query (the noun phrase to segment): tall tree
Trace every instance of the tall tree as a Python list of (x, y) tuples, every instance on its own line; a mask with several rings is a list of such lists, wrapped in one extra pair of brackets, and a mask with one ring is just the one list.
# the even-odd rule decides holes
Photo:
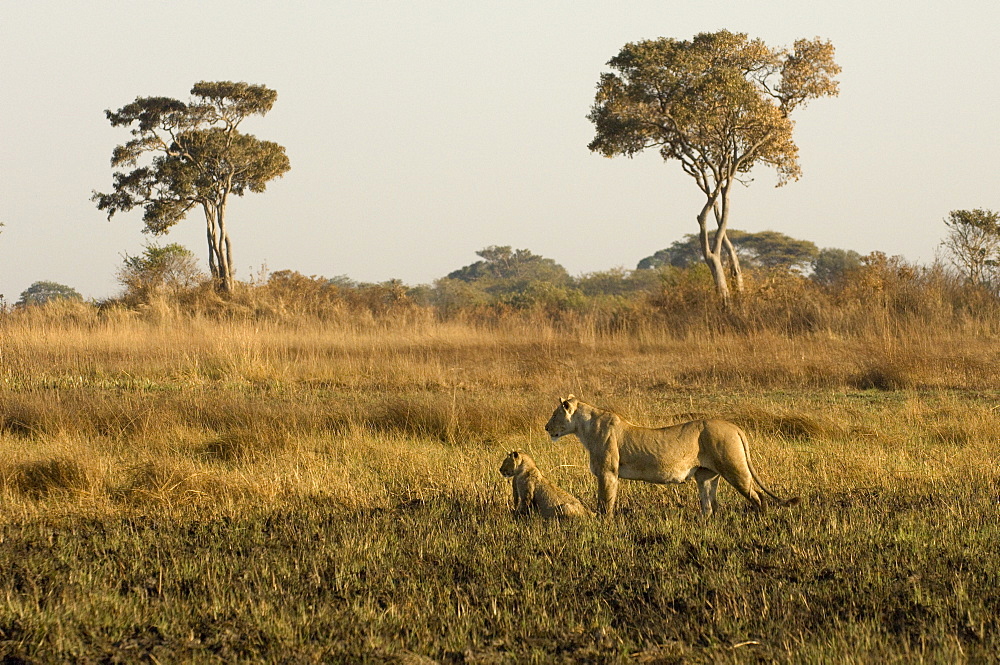
[(1000, 265), (1000, 213), (983, 209), (951, 211), (944, 222), (948, 229), (948, 233), (942, 243), (949, 255), (954, 266), (961, 271), (968, 281), (974, 285), (985, 285), (992, 279)]
[[(701, 33), (688, 42), (665, 38), (626, 44), (607, 64), (615, 71), (601, 74), (594, 104), (588, 117), (597, 129), (589, 148), (608, 157), (619, 155), (633, 156), (647, 148), (658, 148), (663, 160), (680, 160), (683, 171), (693, 178), (706, 198), (697, 216), (702, 256), (712, 272), (718, 292), (725, 304), (731, 296), (723, 262), (723, 253), (728, 256), (731, 274), (737, 290), (742, 288), (739, 258), (727, 235), (731, 189), (736, 182), (748, 183), (750, 170), (759, 163), (777, 169), (779, 186), (800, 176), (796, 145), (792, 140), (792, 112), (814, 98), (837, 95), (839, 66), (834, 62), (834, 48), (827, 40), (797, 40), (792, 50), (770, 48), (761, 41), (723, 30), (715, 33)], [(709, 218), (713, 218), (715, 230), (710, 233)]]
[(224, 81), (196, 83), (191, 90), (189, 103), (166, 97), (140, 97), (116, 111), (105, 111), (112, 126), (131, 127), (132, 140), (113, 149), (112, 167), (129, 167), (131, 171), (114, 172), (114, 190), (107, 194), (95, 192), (92, 198), (110, 219), (117, 213), (143, 207), (144, 232), (157, 235), (165, 233), (194, 207), (202, 208), (206, 220), (210, 271), (220, 290), (230, 292), (234, 284), (231, 242), (226, 224), (227, 205), (230, 195), (242, 196), (247, 192), (264, 192), (269, 181), (286, 173), (291, 168), (283, 146), (239, 132), (240, 123), (252, 115), (266, 115), (276, 100), (278, 93), (262, 85)]

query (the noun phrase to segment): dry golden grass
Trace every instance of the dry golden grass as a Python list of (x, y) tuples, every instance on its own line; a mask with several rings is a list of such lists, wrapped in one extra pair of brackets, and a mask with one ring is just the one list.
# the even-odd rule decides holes
[[(651, 327), (602, 333), (592, 322), (523, 317), (485, 323), (410, 317), (216, 319), (167, 311), (138, 313), (77, 306), (0, 315), (0, 540), (10, 552), (7, 608), (0, 607), (0, 656), (26, 660), (115, 660), (147, 654), (162, 660), (346, 660), (360, 653), (370, 662), (398, 662), (417, 653), (440, 660), (502, 662), (635, 661), (682, 658), (701, 662), (953, 659), (959, 653), (992, 653), (1000, 597), (982, 590), (997, 543), (995, 530), (974, 530), (996, 511), (1000, 348), (980, 331), (905, 326), (855, 334), (714, 331), (684, 336)], [(624, 484), (619, 518), (568, 531), (509, 520), (509, 484), (496, 472), (506, 450), (527, 448), (547, 475), (593, 507), (595, 490), (582, 449), (574, 440), (551, 443), (541, 429), (558, 398), (568, 393), (619, 412), (637, 424), (657, 426), (706, 415), (728, 417), (748, 429), (756, 467), (772, 490), (804, 497), (803, 506), (758, 518), (747, 515), (736, 492), (721, 490), (724, 511), (716, 522), (699, 522), (695, 488)]]
[[(392, 456), (420, 441), (422, 457), (435, 445), (455, 456), (457, 450), (489, 450), (548, 445), (540, 428), (556, 398), (568, 393), (619, 411), (637, 423), (656, 426), (704, 415), (730, 416), (764, 441), (821, 443), (825, 448), (863, 441), (867, 453), (914, 441), (962, 448), (989, 446), (998, 420), (988, 397), (998, 388), (992, 367), (1000, 366), (1000, 348), (986, 340), (940, 331), (908, 330), (898, 338), (845, 337), (827, 334), (730, 333), (678, 340), (667, 331), (597, 335), (589, 324), (577, 329), (539, 319), (513, 319), (502, 325), (481, 325), (413, 316), (405, 325), (393, 320), (220, 321), (204, 317), (146, 317), (122, 310), (103, 312), (78, 304), (49, 312), (44, 308), (1, 318), (0, 433), (8, 454), (5, 488), (37, 484), (36, 498), (53, 490), (84, 494), (185, 496), (293, 492), (340, 485), (333, 450), (387, 448)], [(314, 468), (329, 466), (331, 478), (318, 482)], [(254, 478), (264, 472), (287, 477)]]

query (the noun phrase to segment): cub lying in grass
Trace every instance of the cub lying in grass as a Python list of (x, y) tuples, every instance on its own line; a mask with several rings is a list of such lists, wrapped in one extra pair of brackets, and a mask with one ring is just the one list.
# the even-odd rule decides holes
[(527, 514), (535, 509), (545, 518), (571, 518), (590, 517), (591, 513), (575, 496), (557, 486), (541, 474), (534, 461), (527, 453), (518, 450), (509, 453), (500, 467), (500, 474), (511, 478), (516, 513)]

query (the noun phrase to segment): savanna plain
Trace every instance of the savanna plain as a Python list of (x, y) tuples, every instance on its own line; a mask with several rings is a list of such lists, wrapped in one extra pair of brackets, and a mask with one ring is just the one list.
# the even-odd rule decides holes
[[(677, 326), (662, 318), (635, 325), (607, 325), (586, 316), (441, 317), (419, 308), (337, 316), (205, 315), (162, 307), (134, 310), (67, 302), (0, 314), (0, 654), (5, 662), (697, 663), (702, 662), (886, 663), (990, 661), (1000, 650), (1000, 442), (1000, 350), (994, 318), (910, 316), (867, 299), (850, 330), (814, 313), (807, 326), (729, 316)], [(721, 512), (702, 519), (695, 487), (623, 483), (615, 516), (570, 523), (513, 517), (509, 483), (497, 470), (507, 450), (525, 448), (547, 476), (595, 508), (595, 488), (582, 447), (573, 436), (551, 443), (542, 425), (568, 392), (650, 427), (706, 416), (728, 417), (749, 431), (752, 458), (765, 483), (780, 494), (802, 496), (801, 505), (756, 513), (724, 482), (719, 489)]]

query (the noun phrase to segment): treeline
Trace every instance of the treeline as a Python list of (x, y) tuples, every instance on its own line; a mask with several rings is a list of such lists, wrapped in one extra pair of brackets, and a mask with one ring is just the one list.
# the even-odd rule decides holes
[(246, 289), (241, 296), (258, 315), (335, 317), (350, 313), (376, 317), (420, 314), (438, 319), (493, 324), (516, 319), (587, 330), (601, 334), (667, 332), (676, 337), (733, 332), (750, 334), (768, 331), (783, 334), (833, 333), (847, 335), (894, 336), (914, 327), (984, 333), (1000, 333), (1000, 300), (993, 291), (970, 283), (941, 264), (920, 266), (877, 252), (856, 258), (847, 254), (848, 268), (824, 272), (805, 272), (782, 268), (753, 267), (747, 270), (744, 291), (736, 295), (728, 307), (721, 307), (710, 270), (702, 263), (630, 270), (616, 269), (571, 277), (555, 263), (521, 250), (526, 264), (511, 263), (512, 272), (501, 271), (486, 258), (471, 279), (464, 268), (427, 286), (409, 287), (394, 281), (381, 284), (357, 284), (348, 280), (306, 276), (290, 271), (275, 272), (262, 284)]
[[(721, 306), (710, 271), (691, 248), (695, 240), (691, 235), (641, 261), (635, 269), (618, 269), (573, 276), (552, 259), (508, 246), (492, 246), (477, 252), (479, 259), (427, 285), (409, 286), (397, 280), (377, 284), (360, 283), (343, 276), (330, 278), (285, 270), (259, 275), (228, 294), (220, 294), (210, 279), (199, 271), (192, 253), (180, 246), (148, 247), (140, 257), (127, 257), (117, 276), (125, 288), (119, 297), (87, 304), (77, 299), (40, 300), (53, 315), (60, 307), (88, 317), (123, 311), (146, 317), (194, 316), (271, 320), (311, 319), (328, 321), (389, 323), (402, 320), (455, 321), (492, 325), (514, 320), (577, 329), (597, 334), (624, 334), (654, 331), (678, 337), (728, 332), (751, 333), (769, 331), (786, 334), (894, 335), (917, 326), (925, 330), (937, 328), (987, 334), (1000, 331), (1000, 301), (995, 290), (971, 281), (941, 263), (923, 267), (877, 252), (863, 256), (847, 250), (824, 249), (771, 232), (757, 234), (734, 232), (745, 274), (744, 289), (725, 307)], [(24, 302), (10, 313), (41, 309)]]

